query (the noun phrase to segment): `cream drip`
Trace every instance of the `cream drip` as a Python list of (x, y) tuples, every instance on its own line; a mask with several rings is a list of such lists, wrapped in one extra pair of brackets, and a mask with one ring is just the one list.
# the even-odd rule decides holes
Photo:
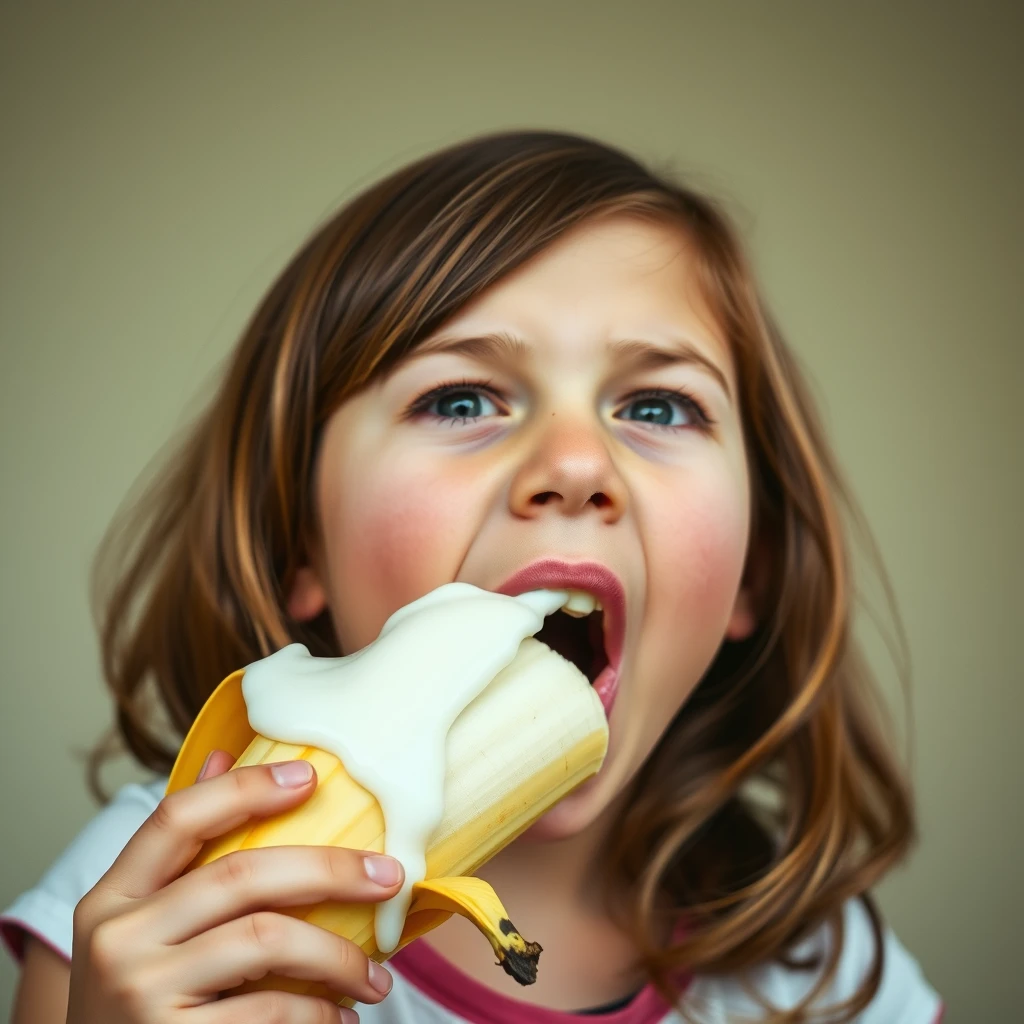
[(540, 631), (546, 617), (566, 602), (568, 591), (538, 590), (510, 598), (461, 582), (446, 584), (393, 612), (374, 641), (362, 649), (342, 658), (313, 658), (302, 644), (292, 644), (247, 667), (241, 684), (251, 726), (263, 736), (282, 742), (314, 746), (338, 756), (351, 776), (379, 800), (385, 820), (385, 851), (403, 863), (406, 878), (400, 893), (376, 907), (375, 928), (377, 947), (385, 954), (397, 948), (411, 900), (412, 886), (425, 877), (427, 845), (444, 814), (445, 746), (450, 725), (499, 672), (513, 661), (523, 639)]

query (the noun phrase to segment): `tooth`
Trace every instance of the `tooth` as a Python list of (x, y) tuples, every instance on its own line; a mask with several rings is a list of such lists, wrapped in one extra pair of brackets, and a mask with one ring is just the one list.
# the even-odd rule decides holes
[(584, 617), (601, 607), (594, 596), (586, 592), (570, 589), (568, 598), (562, 607), (563, 611), (574, 617)]

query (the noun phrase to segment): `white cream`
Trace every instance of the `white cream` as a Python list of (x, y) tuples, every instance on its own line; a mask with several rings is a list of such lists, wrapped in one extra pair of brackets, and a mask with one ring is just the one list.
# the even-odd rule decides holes
[(382, 953), (391, 953), (398, 945), (411, 899), (412, 885), (425, 877), (425, 850), (444, 813), (445, 748), (448, 731), (457, 717), (504, 667), (513, 661), (523, 639), (541, 630), (545, 618), (567, 602), (568, 591), (537, 590), (511, 598), (464, 583), (448, 583), (397, 610), (385, 623), (376, 641), (343, 658), (312, 658), (302, 644), (292, 644), (246, 668), (242, 684), (250, 725), (261, 735), (282, 742), (315, 746), (339, 757), (352, 777), (379, 800), (385, 820), (385, 851), (399, 860), (405, 869), (405, 884), (395, 897), (377, 906), (375, 921), (376, 942)]

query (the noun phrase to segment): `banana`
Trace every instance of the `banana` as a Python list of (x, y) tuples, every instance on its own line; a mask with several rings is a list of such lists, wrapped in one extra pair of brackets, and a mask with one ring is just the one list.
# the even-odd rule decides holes
[[(329, 903), (281, 910), (353, 941), (378, 963), (456, 913), (470, 920), (489, 941), (503, 969), (523, 985), (535, 981), (541, 947), (518, 934), (493, 888), (471, 874), (600, 768), (607, 750), (607, 723), (599, 700), (580, 670), (539, 641), (529, 636), (521, 642), (516, 656), (458, 716), (447, 734), (444, 815), (426, 849), (426, 877), (412, 888), (412, 900), (397, 949), (385, 955), (375, 944), (374, 905)], [(351, 777), (338, 757), (318, 748), (278, 742), (255, 733), (248, 722), (241, 684), (244, 669), (226, 678), (206, 703), (185, 740), (171, 774), (168, 794), (193, 782), (210, 748), (224, 749), (238, 758), (234, 767), (302, 758), (311, 761), (319, 777), (316, 792), (301, 806), (272, 818), (250, 822), (206, 844), (189, 867), (190, 871), (238, 849), (281, 845), (323, 845), (384, 852), (384, 813), (375, 797)], [(316, 983), (273, 975), (235, 990), (276, 989), (331, 998), (333, 994)]]
[(446, 878), (425, 880), (414, 885), (414, 907), (419, 911), (439, 911), (447, 914), (458, 913), (472, 921), (491, 944), (499, 963), (507, 973), (521, 984), (531, 984), (536, 980), (538, 960), (542, 947), (523, 938), (508, 918), (506, 912), (493, 888), (483, 880), (470, 876), (456, 876)]

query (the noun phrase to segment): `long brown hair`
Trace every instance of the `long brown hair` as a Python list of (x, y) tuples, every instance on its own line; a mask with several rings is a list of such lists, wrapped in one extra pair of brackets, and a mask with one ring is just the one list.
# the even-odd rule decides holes
[[(116, 732), (141, 764), (166, 774), (183, 735), (214, 686), (233, 670), (295, 640), (322, 656), (341, 654), (327, 613), (308, 623), (289, 619), (283, 597), (316, 529), (311, 483), (320, 432), (337, 406), (394, 365), (463, 306), (585, 218), (621, 212), (680, 225), (695, 245), (705, 297), (727, 334), (736, 361), (752, 481), (753, 546), (767, 559), (761, 625), (749, 640), (724, 646), (642, 770), (607, 862), (608, 886), (651, 979), (668, 995), (677, 972), (738, 972), (786, 952), (823, 922), (839, 934), (817, 985), (798, 1009), (773, 1015), (774, 1022), (810, 1020), (808, 1006), (834, 974), (842, 944), (841, 905), (852, 896), (865, 899), (877, 937), (874, 968), (839, 1014), (847, 1020), (871, 1000), (881, 977), (881, 926), (867, 891), (907, 850), (914, 832), (909, 789), (891, 753), (870, 676), (851, 641), (851, 585), (843, 515), (856, 517), (793, 357), (767, 312), (732, 223), (715, 202), (642, 166), (627, 154), (593, 140), (555, 132), (510, 132), (472, 139), (408, 165), (356, 197), (313, 234), (270, 288), (241, 337), (218, 391), (155, 483), (115, 521), (99, 553), (94, 579), (104, 673), (117, 702)], [(686, 936), (667, 947), (657, 940), (667, 920), (685, 917)], [(94, 755), (91, 778), (108, 752), (109, 742)]]

